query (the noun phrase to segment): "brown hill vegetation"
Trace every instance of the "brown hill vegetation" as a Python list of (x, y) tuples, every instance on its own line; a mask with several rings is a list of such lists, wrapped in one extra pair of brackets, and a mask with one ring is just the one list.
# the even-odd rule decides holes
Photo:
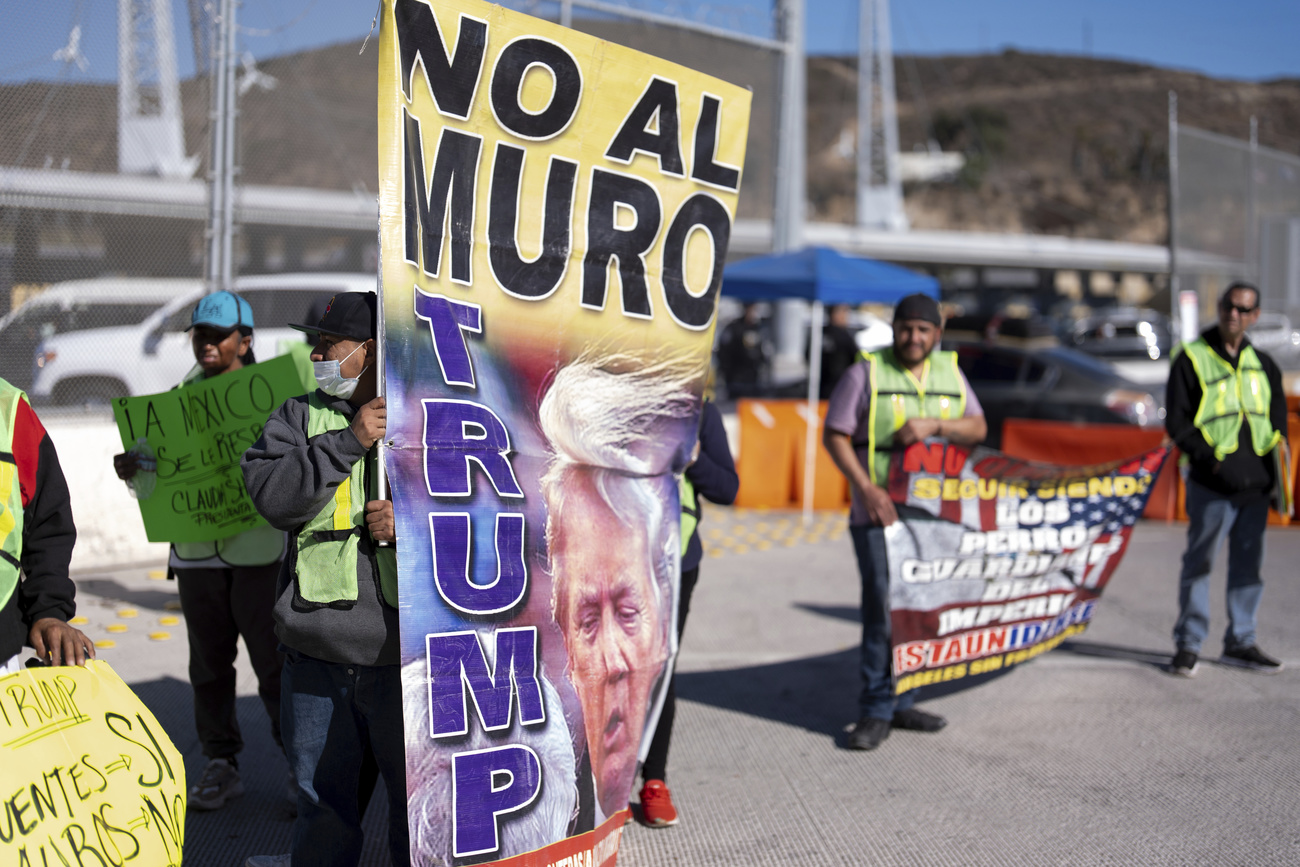
[[(909, 151), (934, 138), (946, 149), (966, 151), (969, 164), (958, 182), (909, 187), (905, 203), (913, 228), (1038, 232), (1153, 243), (1164, 242), (1166, 233), (1167, 93), (1178, 92), (1181, 122), (1241, 139), (1248, 137), (1250, 116), (1258, 117), (1261, 145), (1300, 153), (1300, 79), (1256, 83), (1213, 79), (1198, 74), (1117, 61), (1008, 52), (995, 55), (896, 58), (900, 146)], [(279, 80), (274, 90), (251, 89), (241, 102), (240, 161), (246, 183), (376, 191), (375, 45), (359, 56), (357, 42), (262, 60), (258, 68)], [(0, 165), (61, 166), (86, 171), (116, 170), (115, 90), (114, 86), (29, 84), (0, 86)], [(684, 32), (665, 41), (663, 29), (612, 22), (587, 22), (594, 34), (657, 54), (751, 88), (755, 95), (741, 216), (764, 217), (771, 213), (778, 70), (774, 54)], [(852, 147), (856, 108), (856, 58), (814, 57), (808, 67), (808, 215), (815, 220), (852, 220), (854, 179)], [(207, 96), (204, 82), (192, 80), (182, 86), (188, 152), (206, 152)]]
[[(971, 161), (959, 182), (907, 189), (906, 207), (913, 228), (1020, 231), (1150, 243), (1164, 243), (1167, 233), (1168, 92), (1177, 92), (1180, 123), (1247, 140), (1251, 115), (1257, 117), (1260, 145), (1300, 153), (1300, 79), (1260, 83), (1213, 79), (1202, 75), (1124, 62), (1067, 56), (1026, 54), (1011, 50), (995, 55), (896, 58), (896, 74), (901, 150), (921, 148), (933, 137), (947, 150), (965, 150)], [(811, 58), (809, 65), (809, 198), (817, 219), (852, 220), (854, 167), (840, 142), (856, 123), (856, 58)]]

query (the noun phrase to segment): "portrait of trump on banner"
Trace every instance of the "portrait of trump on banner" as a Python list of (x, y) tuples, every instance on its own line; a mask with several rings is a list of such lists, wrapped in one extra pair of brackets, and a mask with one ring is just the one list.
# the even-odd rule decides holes
[(565, 643), (569, 677), (581, 705), (586, 755), (594, 791), (596, 825), (628, 805), (642, 741), (662, 703), (667, 663), (675, 649), (672, 629), (680, 558), (679, 523), (676, 482), (672, 473), (685, 465), (694, 437), (681, 435), (695, 421), (699, 402), (688, 386), (699, 378), (668, 364), (636, 365), (630, 358), (621, 356), (598, 359), (582, 357), (559, 370), (541, 403), (538, 418), (552, 453), (541, 483), (547, 514), (545, 534), (552, 582), (552, 612)]

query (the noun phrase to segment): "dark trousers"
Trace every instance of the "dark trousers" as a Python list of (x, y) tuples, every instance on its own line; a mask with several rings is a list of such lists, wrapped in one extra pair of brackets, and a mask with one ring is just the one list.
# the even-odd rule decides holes
[(892, 653), (887, 550), (883, 527), (850, 525), (850, 530), (860, 571), (861, 593), (862, 640), (860, 669), (863, 685), (860, 697), (860, 716), (878, 719), (891, 719), (895, 711), (909, 709), (915, 702), (915, 692), (911, 691), (895, 696), (891, 669)]
[[(670, 678), (661, 714), (645, 761), (642, 768), (642, 775), (645, 780), (657, 779), (666, 781), (666, 767), (675, 716), (675, 669)], [(679, 596), (677, 624), (679, 643), (684, 632), (692, 594), (698, 579), (699, 571), (698, 567), (682, 572)]]
[(314, 867), (350, 867), (359, 863), (363, 841), (359, 796), (368, 762), (375, 762), (383, 776), (389, 803), (388, 841), (392, 865), (405, 867), (411, 862), (405, 784), (405, 748), (400, 666), (394, 665), (369, 666), (327, 662), (290, 650), (284, 669), (283, 699), (286, 751), (298, 785), (297, 816), (292, 835), (292, 863)]
[(213, 569), (175, 569), (181, 605), (186, 621), (189, 645), (189, 675), (194, 694), (194, 709), (197, 731), (205, 757), (233, 759), (242, 749), (243, 742), (236, 714), (236, 671), (234, 665), (238, 653), (237, 640), (242, 636), (258, 681), (258, 692), (270, 720), (272, 737), (280, 746), (280, 684), (284, 658), (277, 648), (272, 611), (280, 563), (270, 565)]

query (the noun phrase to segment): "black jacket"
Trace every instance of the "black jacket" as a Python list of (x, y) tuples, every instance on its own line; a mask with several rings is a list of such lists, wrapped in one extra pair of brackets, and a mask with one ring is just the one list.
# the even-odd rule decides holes
[[(1239, 435), (1238, 448), (1220, 462), (1215, 458), (1214, 451), (1193, 423), (1203, 392), (1187, 352), (1180, 352), (1172, 363), (1166, 398), (1166, 431), (1190, 461), (1189, 480), (1235, 501), (1241, 502), (1268, 495), (1274, 483), (1274, 458), (1270, 455), (1262, 457), (1255, 454), (1248, 424), (1243, 423)], [(1271, 388), (1270, 418), (1275, 429), (1285, 437), (1288, 429), (1286, 400), (1280, 370), (1267, 353), (1256, 351)], [(1226, 351), (1217, 325), (1202, 333), (1210, 348), (1236, 368), (1239, 356), (1230, 356)], [(1242, 348), (1250, 343), (1245, 339)]]
[[(701, 447), (697, 459), (685, 471), (686, 478), (694, 485), (697, 507), (700, 496), (720, 505), (732, 505), (738, 492), (739, 480), (730, 451), (721, 415), (713, 402), (704, 402), (702, 410), (699, 437)], [(682, 572), (698, 567), (703, 555), (697, 524), (681, 560)]]
[(52, 616), (65, 622), (75, 614), (75, 586), (69, 575), (69, 564), (76, 537), (69, 490), (52, 441), (26, 401), (19, 404), (14, 433), (13, 455), (16, 471), (14, 483), (21, 485), (24, 504), (21, 557), (21, 579), (13, 594), (0, 610), (0, 664), (18, 654), (26, 643), (30, 627), (37, 620)]

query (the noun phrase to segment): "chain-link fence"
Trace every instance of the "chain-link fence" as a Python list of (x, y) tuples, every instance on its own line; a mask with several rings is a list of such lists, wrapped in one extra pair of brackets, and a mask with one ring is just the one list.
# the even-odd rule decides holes
[[(6, 55), (0, 69), (0, 376), (27, 390), (36, 403), (77, 405), (170, 388), (193, 363), (183, 334), (210, 262), (209, 182), (214, 128), (212, 58), (219, 41), (219, 0), (15, 0), (6, 7)], [(344, 0), (247, 1), (237, 5), (234, 162), (237, 168), (232, 259), (239, 289), (254, 305), (258, 357), (277, 353), (288, 321), (300, 321), (324, 294), (374, 283), (377, 261), (376, 38), (360, 51), (376, 5)], [(771, 219), (774, 198), (780, 62), (771, 3), (573, 2), (514, 2), (507, 5), (679, 63), (751, 88), (755, 92), (739, 217)]]
[[(1286, 369), (1300, 369), (1300, 157), (1206, 131), (1174, 124), (1172, 129), (1174, 161), (1172, 175), (1174, 209), (1171, 214), (1174, 261), (1179, 292), (1196, 292), (1196, 327), (1202, 327), (1214, 319), (1216, 298), (1231, 280), (1245, 279), (1259, 286), (1263, 313), (1250, 334), (1254, 343), (1270, 352)], [(1192, 307), (1181, 305), (1175, 311), (1191, 328)]]

